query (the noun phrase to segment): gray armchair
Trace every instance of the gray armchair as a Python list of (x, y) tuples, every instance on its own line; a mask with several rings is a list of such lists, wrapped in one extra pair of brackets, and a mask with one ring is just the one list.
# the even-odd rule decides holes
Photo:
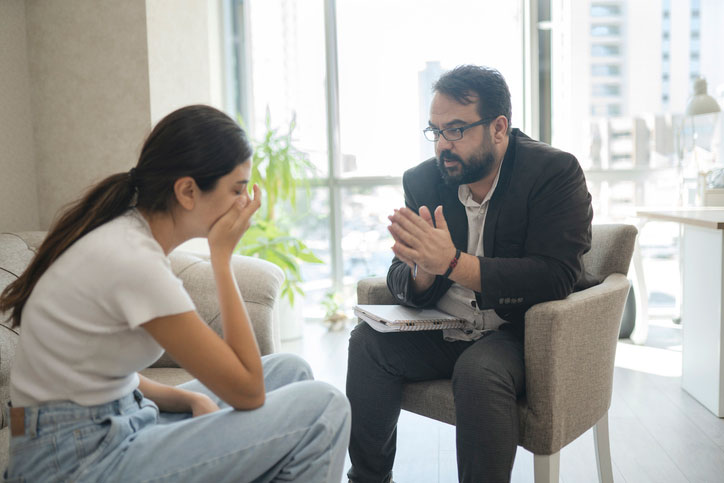
[[(563, 300), (540, 303), (530, 308), (525, 315), (525, 333), (526, 395), (518, 402), (520, 423), (519, 445), (534, 453), (535, 482), (559, 482), (560, 450), (593, 426), (599, 481), (613, 482), (608, 432), (608, 412), (612, 395), (614, 360), (621, 319), (629, 288), (626, 276), (633, 251), (637, 230), (632, 225), (593, 225), (592, 249), (583, 257), (587, 269), (604, 280), (601, 284), (573, 294)], [(402, 409), (451, 424), (455, 424), (454, 402), (450, 379), (405, 384), (402, 401)], [(358, 304), (395, 304), (395, 300), (389, 292), (384, 278), (373, 278), (360, 281), (357, 288)]]

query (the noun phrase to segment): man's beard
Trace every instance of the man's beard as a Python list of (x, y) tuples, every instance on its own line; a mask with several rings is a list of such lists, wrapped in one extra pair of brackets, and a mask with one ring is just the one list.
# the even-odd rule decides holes
[[(490, 174), (495, 163), (495, 159), (492, 150), (486, 150), (483, 146), (481, 150), (465, 162), (458, 156), (448, 150), (442, 151), (437, 159), (437, 165), (441, 173), (443, 179), (447, 185), (455, 187), (465, 184), (473, 183), (482, 179)], [(450, 174), (449, 170), (444, 166), (445, 160), (457, 162), (460, 168), (458, 174)]]

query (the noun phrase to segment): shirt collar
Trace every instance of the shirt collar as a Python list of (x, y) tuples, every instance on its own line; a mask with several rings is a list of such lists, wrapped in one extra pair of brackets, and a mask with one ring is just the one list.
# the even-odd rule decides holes
[(473, 208), (477, 207), (481, 207), (487, 204), (492, 196), (497, 186), (502, 168), (503, 163), (505, 159), (502, 160), (499, 166), (491, 188), (486, 195), (482, 202), (478, 203), (473, 200), (472, 192), (468, 184), (461, 184), (458, 188), (458, 198), (464, 206)]

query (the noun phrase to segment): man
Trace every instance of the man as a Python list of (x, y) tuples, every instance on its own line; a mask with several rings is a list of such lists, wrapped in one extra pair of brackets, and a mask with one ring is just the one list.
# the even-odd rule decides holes
[(397, 210), (389, 217), (395, 257), (387, 275), (388, 288), (401, 304), (418, 307), (435, 307), (469, 321), (469, 328), (399, 333), (379, 333), (364, 324), (357, 325), (350, 338), (347, 383), (347, 394), (352, 406), (351, 468), (348, 474), (351, 482), (390, 482), (396, 446), (396, 430), (403, 382), (451, 378), (455, 400), (457, 457), (459, 480), (467, 482), (509, 482), (518, 440), (518, 419), (516, 401), (525, 391), (523, 344), (524, 312), (535, 303), (562, 298), (594, 283), (582, 268), (582, 255), (590, 249), (592, 208), (584, 176), (576, 157), (531, 139), (517, 129), (510, 129), (511, 110), (509, 90), (501, 74), (492, 68), (461, 66), (443, 75), (435, 84), (426, 137), (435, 143), (436, 156), (405, 172), (403, 179), (406, 207)]

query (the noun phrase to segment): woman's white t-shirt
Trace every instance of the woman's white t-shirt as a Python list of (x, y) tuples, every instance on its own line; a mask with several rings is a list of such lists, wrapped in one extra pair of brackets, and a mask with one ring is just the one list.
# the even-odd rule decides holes
[(36, 405), (45, 402), (66, 400), (87, 406), (106, 403), (128, 394), (139, 385), (137, 371), (147, 367), (159, 358), (164, 350), (140, 325), (155, 318), (196, 310), (180, 279), (172, 271), (169, 260), (152, 234), (149, 225), (136, 209), (132, 210), (95, 229), (77, 241), (57, 259), (39, 279), (23, 309), (21, 332), (11, 373), (10, 394), (13, 407)]

